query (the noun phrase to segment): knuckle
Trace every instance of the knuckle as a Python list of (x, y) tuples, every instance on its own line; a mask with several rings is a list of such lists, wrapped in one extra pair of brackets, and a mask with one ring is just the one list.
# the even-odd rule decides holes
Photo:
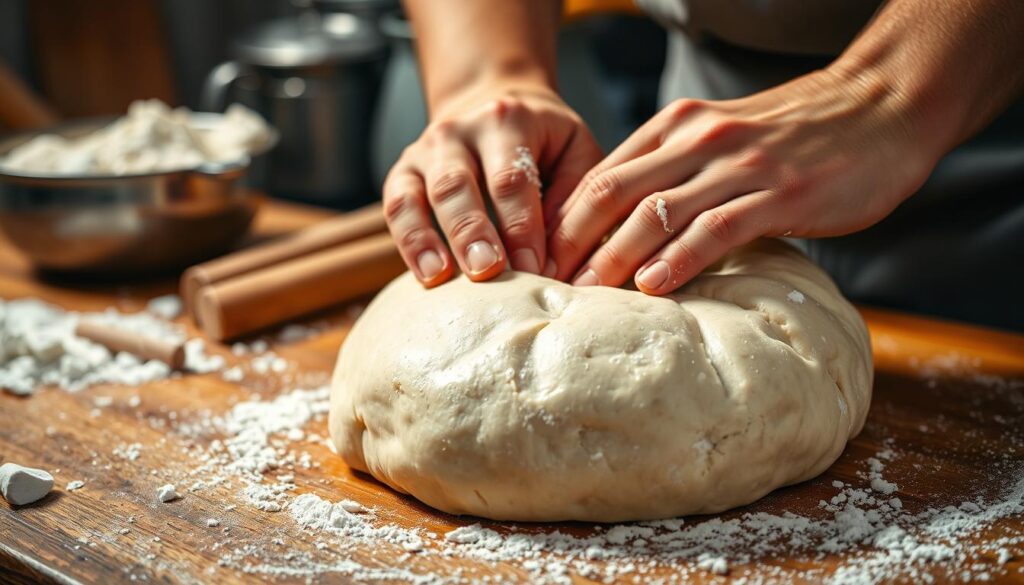
[(575, 236), (562, 230), (558, 230), (551, 236), (550, 245), (552, 251), (560, 252), (567, 256), (576, 257), (582, 253), (582, 247)]
[(450, 119), (442, 119), (431, 124), (426, 134), (431, 142), (441, 141), (449, 139), (457, 135), (457, 125), (455, 121)]
[(720, 118), (711, 122), (698, 134), (697, 143), (702, 145), (717, 144), (734, 136), (746, 126), (743, 122), (729, 118)]
[(651, 235), (663, 235), (665, 232), (665, 227), (661, 217), (657, 210), (657, 202), (661, 197), (656, 194), (645, 198), (639, 208), (639, 213), (636, 214), (636, 220), (639, 227), (645, 232)]
[(461, 240), (469, 238), (483, 231), (488, 222), (485, 216), (481, 213), (470, 212), (458, 216), (452, 219), (447, 231), (452, 240)]
[(405, 146), (402, 150), (398, 159), (400, 161), (406, 162), (415, 159), (417, 152), (416, 145), (417, 147), (418, 142), (415, 142)]
[(512, 97), (505, 96), (494, 99), (489, 105), (488, 109), (490, 114), (500, 120), (510, 114), (514, 114), (518, 112), (522, 109), (523, 105), (519, 99)]
[(431, 187), (428, 193), (431, 201), (436, 205), (441, 204), (469, 190), (474, 181), (471, 174), (465, 169), (456, 168), (442, 171), (431, 183)]
[(496, 201), (505, 200), (520, 195), (524, 189), (528, 184), (526, 173), (515, 168), (509, 167), (492, 174), (490, 181), (490, 193), (492, 198)]
[(383, 211), (385, 218), (388, 222), (392, 221), (406, 211), (412, 208), (416, 205), (416, 201), (417, 195), (406, 191), (385, 195), (383, 202)]
[(772, 158), (765, 149), (754, 147), (746, 150), (737, 157), (734, 164), (737, 168), (747, 170), (763, 170), (772, 166)]
[(607, 244), (601, 248), (594, 258), (593, 264), (600, 264), (618, 270), (626, 269), (631, 264), (619, 248), (615, 245)]
[(596, 176), (590, 181), (585, 195), (585, 199), (594, 210), (600, 213), (608, 213), (617, 210), (619, 194), (621, 190), (621, 180), (615, 171), (610, 170), (601, 173)]
[(672, 242), (676, 249), (676, 257), (672, 263), (678, 268), (684, 268), (699, 262), (700, 257), (694, 248), (683, 238), (675, 238)]
[(702, 103), (698, 100), (687, 98), (682, 98), (675, 100), (665, 107), (665, 111), (670, 119), (674, 121), (678, 121), (689, 116), (702, 108)]
[(536, 232), (533, 220), (529, 213), (520, 213), (505, 219), (502, 223), (502, 229), (506, 237), (510, 239), (517, 240), (527, 238)]
[(698, 218), (697, 223), (701, 229), (717, 241), (727, 243), (731, 241), (736, 229), (736, 218), (717, 210), (711, 210), (703, 212)]
[(419, 226), (405, 230), (397, 235), (397, 241), (398, 245), (401, 249), (414, 251), (427, 247), (430, 242), (433, 238), (430, 229)]

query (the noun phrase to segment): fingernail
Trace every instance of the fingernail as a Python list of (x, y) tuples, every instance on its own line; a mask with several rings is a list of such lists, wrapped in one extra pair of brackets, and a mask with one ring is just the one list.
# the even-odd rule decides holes
[(511, 255), (512, 263), (514, 269), (535, 274), (538, 274), (540, 270), (539, 262), (536, 253), (531, 249), (527, 248), (523, 248), (514, 251)]
[(662, 286), (670, 278), (670, 269), (668, 263), (663, 260), (659, 260), (640, 272), (636, 277), (637, 283), (648, 289), (656, 289)]
[(573, 285), (578, 286), (595, 286), (600, 284), (598, 277), (592, 269), (588, 269), (580, 275), (574, 280)]
[(426, 250), (419, 255), (417, 259), (417, 266), (422, 278), (426, 280), (430, 280), (437, 276), (444, 268), (444, 263), (440, 256), (433, 250)]
[(547, 261), (545, 268), (542, 274), (546, 277), (553, 278), (557, 273), (557, 265), (550, 257)]
[(494, 246), (484, 240), (474, 242), (468, 246), (466, 254), (466, 262), (471, 272), (475, 274), (481, 273), (492, 267), (498, 260), (498, 255)]

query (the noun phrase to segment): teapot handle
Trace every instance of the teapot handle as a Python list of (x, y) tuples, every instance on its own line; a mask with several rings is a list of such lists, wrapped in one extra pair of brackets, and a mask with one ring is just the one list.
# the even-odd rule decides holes
[(221, 112), (226, 108), (227, 92), (234, 83), (245, 74), (242, 65), (236, 61), (225, 61), (211, 70), (206, 79), (201, 93), (200, 104), (202, 110), (210, 112)]

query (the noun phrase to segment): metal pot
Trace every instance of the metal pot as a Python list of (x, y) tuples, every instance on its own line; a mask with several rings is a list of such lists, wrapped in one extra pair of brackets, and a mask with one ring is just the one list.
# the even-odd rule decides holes
[(267, 168), (256, 171), (263, 180), (259, 187), (274, 195), (337, 208), (349, 209), (361, 206), (375, 198), (371, 186), (368, 155), (372, 115), (386, 52), (386, 44), (372, 23), (355, 15), (341, 12), (323, 13), (308, 11), (296, 18), (271, 21), (234, 42), (232, 52), (234, 59), (215, 67), (208, 76), (202, 98), (203, 110), (218, 111), (231, 101), (237, 101), (261, 113), (281, 134), (280, 144), (266, 159)]

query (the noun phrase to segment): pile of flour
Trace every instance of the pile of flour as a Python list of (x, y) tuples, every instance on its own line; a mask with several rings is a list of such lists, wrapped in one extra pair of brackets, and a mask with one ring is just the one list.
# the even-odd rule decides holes
[(190, 111), (185, 108), (172, 109), (158, 100), (140, 100), (131, 104), (126, 115), (107, 126), (81, 138), (69, 139), (54, 135), (40, 135), (14, 149), (0, 161), (0, 168), (10, 172), (62, 175), (118, 175), (162, 172), (194, 168), (204, 163), (243, 160), (253, 148), (266, 141), (270, 128), (259, 115), (241, 105), (233, 104), (213, 128), (197, 127)]
[[(0, 387), (16, 394), (30, 394), (44, 386), (53, 385), (69, 391), (79, 391), (92, 385), (105, 383), (135, 386), (175, 375), (167, 364), (157, 360), (142, 361), (134, 355), (123, 352), (113, 354), (105, 347), (75, 334), (76, 324), (83, 318), (113, 327), (177, 343), (187, 339), (183, 328), (167, 320), (171, 316), (176, 296), (154, 298), (147, 311), (130, 314), (121, 313), (111, 308), (103, 312), (89, 313), (69, 312), (36, 299), (0, 300)], [(206, 354), (204, 340), (197, 338), (186, 342), (186, 370), (201, 373), (223, 369), (224, 357)]]

